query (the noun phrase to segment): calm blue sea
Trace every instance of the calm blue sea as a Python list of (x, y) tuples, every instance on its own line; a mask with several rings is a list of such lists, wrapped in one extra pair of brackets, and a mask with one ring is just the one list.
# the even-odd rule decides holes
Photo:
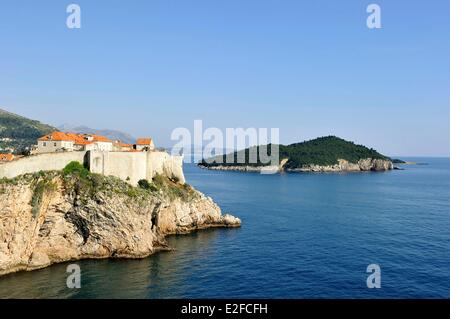
[[(79, 262), (82, 272), (82, 290), (70, 290), (66, 288), (66, 264), (56, 265), (40, 271), (14, 274), (0, 278), (0, 297), (95, 298), (105, 297), (120, 298), (389, 298), (425, 298), (450, 297), (450, 159), (424, 158), (409, 158), (428, 165), (404, 166), (405, 170), (377, 173), (318, 174), (314, 173), (266, 175), (201, 170), (193, 165), (186, 165), (185, 169), (188, 182), (217, 201), (224, 211), (240, 217), (243, 221), (243, 228), (202, 231), (191, 235), (170, 237), (169, 242), (177, 250), (169, 253), (160, 253), (143, 260), (108, 260)], [(378, 264), (381, 268), (381, 289), (368, 289), (366, 285), (368, 264)]]

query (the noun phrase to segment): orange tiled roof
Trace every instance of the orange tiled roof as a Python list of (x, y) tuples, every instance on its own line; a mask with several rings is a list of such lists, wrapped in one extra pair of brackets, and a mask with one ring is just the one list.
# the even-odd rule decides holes
[(40, 138), (39, 137), (39, 141), (73, 141), (74, 139), (75, 138), (71, 135), (73, 134), (60, 132), (54, 131), (56, 132), (53, 132)]
[(104, 136), (92, 134), (83, 134), (83, 136), (88, 137), (93, 137), (93, 141), (96, 142), (108, 142), (112, 143), (112, 141), (106, 137)]
[[(91, 144), (95, 142), (111, 142), (109, 139), (103, 136), (92, 134), (81, 134), (71, 133), (57, 132), (57, 131), (49, 134), (40, 138), (39, 141), (70, 141), (74, 142), (74, 144), (82, 145), (86, 145)], [(92, 137), (91, 141), (88, 140), (88, 137)]]
[(0, 161), (12, 161), (14, 159), (14, 155), (13, 154), (9, 154), (10, 153), (6, 154), (0, 154)]
[(132, 144), (128, 144), (118, 141), (120, 142), (116, 142), (115, 144), (121, 147), (125, 147), (123, 148), (130, 147), (130, 149), (133, 145)]
[(70, 140), (74, 142), (74, 144), (81, 145), (86, 145), (91, 144), (94, 142), (92, 141), (88, 141), (82, 134), (78, 134), (68, 133), (66, 134), (72, 139)]
[(76, 139), (74, 142), (75, 145), (87, 145), (95, 143), (93, 142), (95, 141), (90, 141), (83, 139)]
[(140, 145), (150, 145), (152, 143), (152, 139), (150, 138), (138, 138), (137, 141), (137, 143), (135, 144)]

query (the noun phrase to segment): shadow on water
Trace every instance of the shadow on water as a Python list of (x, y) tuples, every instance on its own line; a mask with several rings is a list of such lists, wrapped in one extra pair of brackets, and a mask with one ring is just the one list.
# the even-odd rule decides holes
[[(167, 252), (159, 252), (147, 258), (138, 260), (122, 259), (86, 260), (57, 264), (47, 268), (31, 272), (21, 272), (7, 275), (0, 278), (0, 298), (142, 298), (183, 297), (186, 292), (183, 288), (185, 279), (189, 278), (191, 271), (202, 264), (207, 256), (213, 254), (212, 249), (216, 241), (223, 237), (231, 239), (237, 235), (240, 229), (211, 229), (185, 235), (174, 235), (167, 238), (169, 245), (175, 250)], [(66, 281), (69, 274), (66, 271), (67, 266), (73, 263), (78, 264), (81, 269), (81, 289), (69, 289), (66, 285)], [(179, 287), (177, 290), (172, 287)]]
[[(380, 173), (340, 174), (302, 174), (264, 175), (201, 170), (193, 165), (186, 165), (185, 172), (189, 183), (215, 200), (224, 211), (240, 217), (243, 221), (242, 229), (214, 229), (181, 236), (170, 236), (167, 241), (176, 251), (159, 253), (143, 260), (97, 260), (79, 261), (82, 273), (82, 290), (66, 289), (66, 264), (56, 265), (43, 270), (0, 277), (0, 297), (23, 298), (299, 298), (428, 298), (450, 297), (450, 241), (450, 201), (450, 159), (429, 159), (414, 160), (429, 163), (425, 166), (416, 165), (406, 166), (407, 170)], [(366, 267), (374, 262), (382, 267), (382, 289), (373, 291), (366, 287)]]

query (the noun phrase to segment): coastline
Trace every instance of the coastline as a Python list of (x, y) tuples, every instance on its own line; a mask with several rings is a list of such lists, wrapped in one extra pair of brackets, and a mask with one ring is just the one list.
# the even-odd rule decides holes
[(216, 165), (210, 166), (199, 164), (197, 166), (203, 169), (222, 171), (250, 172), (253, 173), (268, 173), (297, 172), (295, 173), (304, 172), (315, 172), (322, 173), (329, 172), (333, 173), (346, 172), (356, 172), (379, 171), (387, 171), (395, 169), (394, 164), (389, 160), (373, 159), (369, 158), (359, 160), (358, 163), (351, 163), (347, 160), (339, 159), (337, 164), (331, 165), (321, 165), (311, 164), (296, 168), (287, 168), (288, 159), (284, 159), (279, 166), (274, 165), (270, 166), (260, 166), (238, 165)]
[[(157, 252), (171, 250), (166, 241), (166, 236), (176, 234), (185, 234), (208, 228), (233, 228), (241, 226), (241, 220), (228, 214), (223, 214), (219, 206), (209, 197), (189, 186), (176, 184), (165, 178), (161, 181), (162, 185), (158, 190), (146, 190), (131, 186), (117, 178), (97, 175), (91, 175), (93, 184), (76, 176), (65, 177), (59, 172), (46, 172), (42, 174), (26, 175), (0, 183), (0, 201), (3, 205), (0, 216), (0, 276), (19, 271), (30, 271), (44, 268), (57, 263), (88, 259), (140, 259), (145, 258)], [(46, 185), (42, 189), (37, 185)]]

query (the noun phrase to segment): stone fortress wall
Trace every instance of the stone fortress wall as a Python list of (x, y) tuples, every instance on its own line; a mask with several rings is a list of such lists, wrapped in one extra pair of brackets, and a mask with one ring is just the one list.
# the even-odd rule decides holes
[(185, 184), (185, 179), (183, 171), (183, 156), (172, 156), (165, 152), (151, 151), (153, 152), (104, 152), (92, 151), (88, 153), (88, 166), (91, 172), (109, 176), (110, 175), (118, 177), (126, 181), (133, 185), (137, 185), (138, 181), (142, 179), (151, 180), (155, 175), (159, 174), (173, 179), (177, 179), (181, 184)]
[(183, 156), (172, 156), (165, 152), (154, 151), (152, 152), (111, 152), (87, 151), (85, 152), (73, 152), (41, 154), (26, 157), (10, 162), (0, 164), (0, 177), (12, 178), (19, 175), (41, 171), (60, 170), (73, 160), (81, 163), (88, 167), (91, 172), (106, 175), (116, 176), (133, 185), (137, 185), (138, 181), (142, 179), (151, 180), (155, 175), (160, 174), (176, 180), (182, 184), (186, 183), (183, 171)]
[(49, 153), (24, 157), (13, 161), (0, 164), (0, 178), (6, 177), (7, 178), (13, 178), (23, 174), (32, 173), (40, 171), (61, 170), (69, 163), (72, 161), (77, 161), (85, 165), (86, 152), (68, 152), (66, 153)]

